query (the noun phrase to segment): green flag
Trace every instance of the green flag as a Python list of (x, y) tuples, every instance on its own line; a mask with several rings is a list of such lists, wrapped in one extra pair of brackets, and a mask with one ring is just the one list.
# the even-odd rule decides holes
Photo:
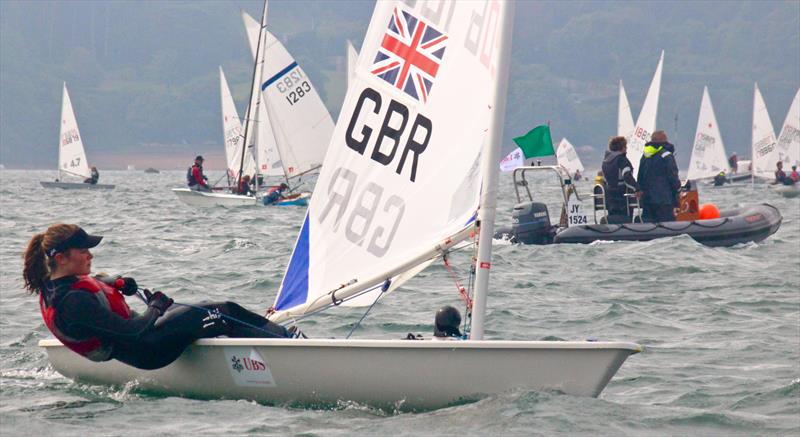
[(526, 159), (531, 158), (555, 155), (552, 142), (549, 126), (545, 125), (541, 125), (536, 127), (523, 136), (513, 138), (513, 140), (523, 152)]

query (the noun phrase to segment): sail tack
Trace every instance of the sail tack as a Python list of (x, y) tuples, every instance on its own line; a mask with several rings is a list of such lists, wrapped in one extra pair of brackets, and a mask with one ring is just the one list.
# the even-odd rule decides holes
[(656, 70), (632, 134), (629, 138), (627, 148), (627, 157), (632, 164), (634, 177), (638, 174), (638, 168), (645, 144), (650, 141), (650, 137), (656, 128), (656, 124), (664, 55), (664, 51), (662, 51)]
[(488, 130), (496, 79), (493, 53), (497, 45), (499, 4), (488, 2), (443, 2), (437, 10), (424, 5), (411, 7), (402, 2), (377, 2), (375, 10), (312, 199), (274, 307), (277, 321), (331, 303), (330, 291), (341, 290), (345, 296), (380, 286), (383, 282), (430, 259), (428, 255), (468, 237), (477, 209), (481, 188), (480, 161), (482, 146)]
[(780, 160), (784, 162), (784, 169), (789, 168), (790, 166), (800, 164), (800, 88), (796, 93), (786, 117), (780, 134), (777, 141), (777, 149)]
[(775, 169), (778, 158), (778, 151), (776, 145), (776, 139), (773, 126), (766, 106), (757, 84), (754, 84), (754, 93), (753, 121), (752, 132), (752, 175), (764, 178), (771, 178)]
[(727, 158), (724, 146), (708, 91), (706, 86), (703, 93), (696, 132), (687, 176), (689, 180), (693, 180), (712, 177), (723, 171), (727, 173), (729, 170)]
[(61, 118), (59, 138), (59, 174), (63, 173), (86, 178), (91, 177), (91, 172), (87, 162), (84, 147), (65, 82), (63, 85)]

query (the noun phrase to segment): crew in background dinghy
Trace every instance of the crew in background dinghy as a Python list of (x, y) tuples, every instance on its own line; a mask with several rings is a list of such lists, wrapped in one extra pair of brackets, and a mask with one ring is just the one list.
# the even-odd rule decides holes
[(26, 287), (31, 293), (39, 294), (42, 315), (49, 330), (68, 348), (92, 361), (106, 361), (115, 359), (141, 369), (157, 369), (168, 365), (182, 354), (185, 348), (197, 339), (221, 336), (255, 338), (283, 338), (292, 336), (289, 331), (232, 302), (192, 305), (175, 303), (160, 291), (154, 293), (144, 290), (142, 298), (147, 302), (147, 310), (139, 316), (127, 304), (124, 297), (139, 294), (138, 284), (131, 278), (107, 279), (101, 276), (90, 277), (92, 255), (89, 250), (99, 244), (103, 237), (90, 235), (77, 225), (57, 224), (49, 227), (46, 232), (34, 235), (25, 251), (23, 275)]

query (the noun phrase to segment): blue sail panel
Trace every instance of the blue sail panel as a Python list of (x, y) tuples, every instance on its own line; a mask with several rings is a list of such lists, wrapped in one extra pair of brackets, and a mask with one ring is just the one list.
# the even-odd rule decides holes
[(307, 299), (308, 294), (309, 250), (309, 215), (307, 214), (304, 222), (282, 284), (282, 288), (275, 305), (276, 310), (285, 310), (305, 303)]

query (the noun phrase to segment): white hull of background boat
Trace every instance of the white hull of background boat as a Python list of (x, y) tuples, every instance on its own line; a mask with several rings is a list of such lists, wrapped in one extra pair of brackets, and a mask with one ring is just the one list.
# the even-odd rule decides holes
[(788, 198), (792, 198), (800, 196), (800, 188), (797, 183), (793, 185), (771, 185), (770, 187), (777, 193), (783, 196)]
[(116, 185), (110, 184), (92, 184), (80, 182), (70, 182), (40, 181), (41, 186), (45, 188), (77, 189), (114, 189)]
[(255, 197), (238, 195), (228, 193), (212, 192), (204, 192), (192, 190), (188, 188), (173, 188), (172, 191), (181, 201), (190, 206), (203, 207), (223, 206), (226, 207), (252, 206), (257, 205), (257, 200)]
[[(308, 339), (223, 339), (200, 340), (188, 348), (179, 359), (162, 369), (147, 371), (134, 368), (118, 361), (92, 362), (68, 349), (56, 340), (41, 340), (39, 346), (44, 347), (55, 370), (68, 378), (89, 383), (117, 385), (132, 383), (139, 389), (163, 394), (207, 398), (244, 399), (268, 403), (334, 403), (341, 400), (407, 409), (435, 409), (458, 402), (514, 390), (553, 390), (572, 395), (598, 396), (628, 356), (640, 352), (640, 345), (623, 342), (372, 340)], [(198, 385), (197, 375), (202, 375), (203, 383)]]

